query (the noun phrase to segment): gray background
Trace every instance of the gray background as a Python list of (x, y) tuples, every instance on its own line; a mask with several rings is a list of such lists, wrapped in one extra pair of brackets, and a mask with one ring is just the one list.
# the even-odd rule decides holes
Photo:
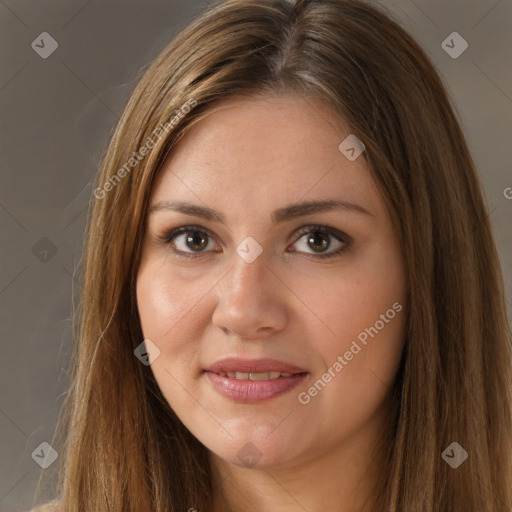
[[(0, 57), (1, 188), (0, 198), (1, 251), (0, 256), (1, 365), (0, 410), (0, 511), (19, 511), (31, 509), (38, 478), (42, 471), (30, 455), (43, 441), (51, 442), (67, 382), (66, 374), (72, 342), (71, 329), (72, 301), (77, 299), (81, 286), (72, 274), (80, 256), (91, 182), (110, 134), (128, 94), (142, 71), (179, 29), (207, 5), (206, 1), (78, 0), (67, 1), (5, 0), (0, 1), (1, 42)], [(511, 315), (512, 266), (511, 225), (512, 200), (505, 197), (506, 187), (512, 187), (511, 158), (512, 113), (512, 85), (510, 49), (512, 45), (512, 0), (435, 1), (419, 0), (394, 0), (385, 4), (427, 51), (438, 68), (454, 102), (482, 179), (504, 271), (509, 319)], [(458, 59), (451, 58), (440, 45), (455, 30), (470, 44)], [(30, 46), (42, 32), (48, 32), (58, 43), (58, 49), (45, 60)], [(44, 472), (44, 495), (51, 499), (56, 463)]]

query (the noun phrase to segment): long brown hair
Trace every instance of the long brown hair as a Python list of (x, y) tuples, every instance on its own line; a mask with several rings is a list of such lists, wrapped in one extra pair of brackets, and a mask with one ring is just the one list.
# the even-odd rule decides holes
[[(131, 95), (105, 153), (90, 206), (83, 263), (83, 290), (76, 323), (76, 345), (70, 388), (57, 436), (64, 438), (59, 494), (62, 512), (101, 512), (210, 510), (213, 484), (206, 449), (184, 426), (163, 397), (151, 371), (133, 355), (143, 338), (137, 312), (135, 286), (150, 190), (162, 162), (181, 137), (198, 121), (215, 110), (218, 102), (235, 96), (290, 94), (321, 101), (344, 120), (365, 144), (364, 157), (389, 209), (403, 252), (409, 286), (409, 299), (403, 359), (395, 380), (395, 406), (381, 488), (376, 489), (372, 510), (394, 512), (510, 512), (512, 508), (512, 338), (506, 314), (502, 276), (483, 193), (472, 158), (443, 84), (424, 51), (384, 10), (356, 0), (230, 0), (212, 6), (178, 34), (149, 67)], [(469, 454), (467, 460), (455, 470), (443, 460), (442, 452), (455, 441)]]

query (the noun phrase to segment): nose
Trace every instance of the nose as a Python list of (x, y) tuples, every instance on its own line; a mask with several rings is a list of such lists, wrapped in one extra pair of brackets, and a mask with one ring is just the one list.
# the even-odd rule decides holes
[(213, 324), (228, 334), (238, 337), (251, 340), (264, 337), (268, 337), (284, 328), (287, 319), (286, 296), (286, 289), (269, 265), (263, 254), (249, 264), (235, 253), (233, 257), (234, 263), (226, 278), (221, 281), (217, 287), (218, 301), (212, 317)]

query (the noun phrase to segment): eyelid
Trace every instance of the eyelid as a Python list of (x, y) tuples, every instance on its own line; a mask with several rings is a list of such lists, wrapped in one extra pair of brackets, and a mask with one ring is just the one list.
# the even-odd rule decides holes
[(169, 228), (157, 233), (157, 237), (160, 242), (167, 244), (171, 244), (171, 240), (180, 235), (185, 233), (194, 231), (206, 234), (212, 239), (216, 239), (216, 235), (208, 229), (198, 225), (178, 225), (178, 226)]
[[(342, 253), (351, 246), (354, 239), (347, 234), (337, 229), (327, 225), (319, 224), (307, 224), (295, 229), (292, 236), (296, 239), (292, 245), (298, 242), (307, 233), (319, 232), (328, 234), (344, 245), (337, 249), (321, 253), (305, 253), (302, 251), (286, 251), (293, 252), (317, 259), (333, 257)], [(170, 246), (172, 250), (178, 257), (189, 258), (198, 258), (210, 252), (219, 252), (217, 251), (207, 251), (193, 252), (183, 251), (178, 249), (173, 246), (172, 242), (176, 237), (186, 233), (194, 231), (206, 234), (211, 239), (215, 241), (216, 235), (207, 228), (197, 225), (181, 225), (163, 230), (157, 234), (157, 239), (158, 243)]]
[(322, 233), (327, 234), (334, 238), (339, 242), (342, 243), (342, 246), (328, 252), (312, 253), (305, 253), (301, 251), (291, 251), (316, 259), (326, 259), (333, 258), (342, 254), (348, 249), (350, 248), (353, 243), (353, 238), (347, 234), (337, 229), (327, 225), (319, 224), (309, 224), (297, 229), (294, 233), (294, 237), (298, 237), (297, 238), (293, 245), (299, 241), (306, 233)]

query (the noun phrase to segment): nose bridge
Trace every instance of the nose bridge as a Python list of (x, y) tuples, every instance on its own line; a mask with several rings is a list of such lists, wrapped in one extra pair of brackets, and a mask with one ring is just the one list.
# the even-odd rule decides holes
[(261, 252), (254, 260), (244, 259), (243, 255), (234, 254), (230, 275), (218, 292), (218, 302), (213, 317), (213, 322), (226, 332), (230, 332), (241, 337), (257, 336), (259, 332), (264, 330), (269, 332), (282, 329), (286, 320), (286, 311), (277, 292), (277, 284), (270, 268), (268, 258)]
[(245, 242), (240, 244), (234, 257), (229, 288), (238, 294), (247, 291), (262, 290), (268, 278), (270, 271), (268, 267), (268, 259), (262, 250), (257, 256), (253, 251), (255, 249)]

